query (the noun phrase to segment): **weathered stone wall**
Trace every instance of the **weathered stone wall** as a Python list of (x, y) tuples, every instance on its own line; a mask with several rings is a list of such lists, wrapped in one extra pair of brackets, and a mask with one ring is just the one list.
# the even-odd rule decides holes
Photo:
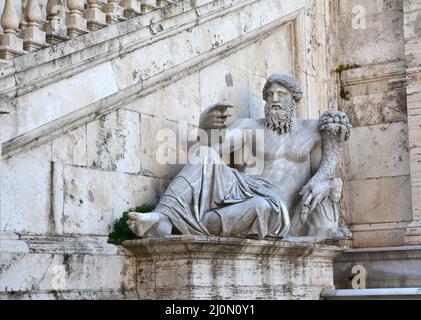
[(369, 1), (361, 5), (361, 1), (347, 0), (337, 2), (338, 21), (337, 28), (337, 66), (343, 65), (345, 70), (339, 75), (341, 95), (338, 99), (340, 108), (348, 114), (354, 128), (351, 139), (348, 144), (345, 157), (346, 193), (347, 218), (352, 227), (354, 237), (353, 246), (358, 247), (385, 246), (396, 246), (404, 243), (405, 230), (412, 219), (408, 135), (405, 66), (405, 52), (403, 32), (403, 1)]
[[(155, 137), (160, 129), (181, 129), (181, 146), (187, 139), (185, 133), (198, 125), (200, 112), (210, 104), (225, 98), (237, 106), (231, 121), (240, 116), (259, 117), (263, 111), (261, 92), (266, 77), (274, 72), (293, 72), (299, 79), (306, 91), (298, 112), (302, 117), (316, 118), (330, 106), (337, 105), (348, 114), (354, 127), (346, 152), (342, 173), (345, 179), (344, 220), (352, 226), (355, 247), (398, 246), (405, 242), (405, 234), (417, 239), (419, 214), (418, 179), (417, 91), (419, 64), (415, 57), (420, 44), (416, 26), (418, 8), (416, 1), (409, 1), (404, 9), (402, 0), (371, 1), (364, 4), (365, 14), (356, 0), (311, 0), (289, 1), (257, 0), (198, 0), (180, 1), (174, 5), (11, 60), (0, 60), (0, 114), (0, 138), (2, 148), (0, 202), (0, 297), (87, 298), (110, 298), (139, 297), (136, 287), (136, 260), (129, 252), (105, 243), (112, 223), (124, 210), (137, 205), (156, 202), (159, 195), (181, 166), (160, 165), (154, 156), (158, 148)], [(341, 65), (351, 65), (344, 70), (339, 74), (333, 71)]]
[(114, 219), (128, 208), (147, 203), (153, 203), (181, 166), (160, 165), (154, 156), (158, 147), (155, 137), (160, 129), (190, 129), (197, 126), (200, 112), (213, 103), (225, 98), (237, 106), (231, 121), (240, 116), (259, 117), (263, 111), (262, 89), (265, 79), (273, 72), (294, 72), (303, 84), (306, 94), (299, 111), (302, 116), (316, 118), (328, 107), (328, 90), (334, 89), (334, 80), (326, 67), (329, 15), (324, 1), (220, 0), (182, 1), (174, 6), (117, 24), (76, 39), (8, 61), (1, 61), (0, 90), (5, 95), (10, 113), (0, 117), (2, 152), (0, 238), (2, 257), (0, 264), (0, 291), (3, 297), (133, 297), (135, 270), (132, 254), (105, 243)]

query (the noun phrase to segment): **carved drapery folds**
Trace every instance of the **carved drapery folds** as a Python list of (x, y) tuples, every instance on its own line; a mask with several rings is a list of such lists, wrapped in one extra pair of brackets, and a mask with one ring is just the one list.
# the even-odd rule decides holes
[(29, 52), (34, 51), (49, 45), (53, 45), (104, 27), (111, 24), (131, 18), (173, 3), (175, 1), (165, 0), (42, 0), (5, 0), (4, 8), (0, 8), (0, 59), (10, 59)]

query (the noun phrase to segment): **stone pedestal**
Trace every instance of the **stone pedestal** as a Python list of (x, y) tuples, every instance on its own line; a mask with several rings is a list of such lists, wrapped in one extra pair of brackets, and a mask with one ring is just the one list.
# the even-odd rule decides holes
[(157, 9), (161, 6), (156, 3), (156, 5), (150, 1), (145, 0), (141, 2), (141, 11), (142, 13), (146, 13)]
[(91, 8), (84, 12), (84, 17), (87, 21), (87, 26), (89, 30), (97, 30), (102, 28), (106, 26), (107, 25), (106, 20), (106, 14), (103, 12), (98, 8)]
[(66, 18), (67, 34), (70, 38), (71, 38), (82, 35), (88, 33), (87, 24), (87, 20), (81, 16), (77, 14), (71, 14)]
[(320, 299), (320, 294), (323, 289), (334, 288), (333, 281), (333, 259), (342, 252), (341, 248), (336, 246), (320, 245), (279, 241), (262, 241), (243, 239), (221, 238), (190, 236), (176, 236), (159, 239), (151, 239), (127, 241), (123, 245), (136, 255), (137, 263), (137, 287), (139, 298), (144, 299), (302, 299)]
[(21, 32), (21, 37), (23, 40), (23, 46), (25, 51), (31, 52), (46, 47), (46, 33), (35, 26), (29, 26)]
[(130, 18), (140, 15), (141, 13), (140, 3), (136, 0), (123, 0), (121, 3), (121, 5), (125, 8), (124, 11), (124, 15), (125, 17)]
[(124, 17), (124, 8), (119, 5), (120, 4), (114, 3), (108, 3), (103, 6), (103, 11), (106, 15), (106, 22), (109, 24), (116, 23), (120, 21), (124, 21), (128, 20)]
[(18, 56), (22, 55), (26, 52), (23, 49), (23, 40), (19, 38), (16, 34), (10, 33), (2, 36), (0, 40), (0, 59), (11, 59)]

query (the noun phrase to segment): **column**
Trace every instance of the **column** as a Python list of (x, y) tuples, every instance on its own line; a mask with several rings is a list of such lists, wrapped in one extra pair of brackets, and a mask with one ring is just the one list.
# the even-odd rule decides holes
[(413, 220), (406, 231), (405, 238), (405, 242), (409, 244), (421, 244), (421, 31), (419, 21), (421, 17), (421, 2), (418, 0), (404, 0), (404, 32), (405, 44), (406, 66), (407, 93), (408, 126), (409, 138), (410, 160), (411, 187)]

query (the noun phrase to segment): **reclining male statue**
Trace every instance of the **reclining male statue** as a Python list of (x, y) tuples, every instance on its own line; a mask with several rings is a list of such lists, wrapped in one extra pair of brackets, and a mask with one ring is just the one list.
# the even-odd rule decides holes
[[(297, 106), (303, 95), (301, 85), (293, 75), (277, 73), (268, 78), (263, 90), (263, 98), (266, 102), (264, 118), (259, 120), (249, 119), (239, 119), (226, 128), (227, 111), (234, 106), (224, 103), (218, 103), (208, 108), (201, 116), (199, 127), (204, 130), (219, 129), (226, 129), (226, 139), (213, 148), (197, 142), (195, 155), (174, 179), (162, 196), (154, 212), (148, 213), (130, 213), (127, 223), (135, 234), (143, 238), (168, 236), (175, 233), (182, 234), (266, 239), (267, 238), (283, 238), (287, 236), (314, 236), (322, 238), (341, 238), (349, 236), (347, 229), (339, 226), (339, 211), (338, 206), (342, 185), (341, 180), (335, 177), (335, 172), (345, 141), (349, 139), (351, 126), (347, 117), (343, 112), (329, 111), (323, 114), (319, 121), (299, 119), (296, 114)], [(247, 150), (256, 155), (254, 163), (249, 163), (249, 159), (245, 159), (241, 166), (234, 166), (222, 161), (219, 151), (227, 150), (233, 154)], [(256, 165), (259, 161), (264, 164), (260, 170), (256, 170)], [(264, 137), (264, 141), (259, 141), (257, 131)], [(240, 135), (241, 139), (234, 139)]]

